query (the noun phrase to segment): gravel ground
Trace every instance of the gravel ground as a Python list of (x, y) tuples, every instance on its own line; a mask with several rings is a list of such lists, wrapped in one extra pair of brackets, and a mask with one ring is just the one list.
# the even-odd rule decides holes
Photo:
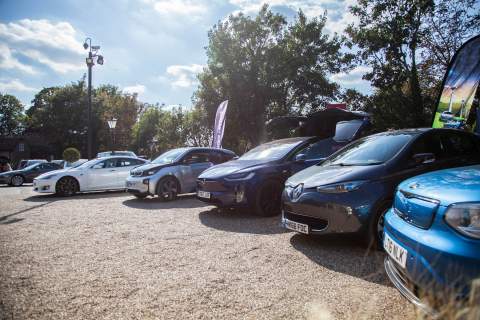
[(389, 282), (384, 272), (381, 254), (367, 255), (357, 240), (328, 237), (312, 238), (284, 231), (279, 225), (279, 218), (256, 218), (245, 212), (222, 212), (200, 202), (191, 196), (185, 196), (174, 202), (164, 204), (156, 199), (137, 200), (125, 193), (95, 193), (66, 198), (35, 195), (29, 186), (14, 188), (0, 186), (0, 318), (9, 319), (415, 319), (415, 311)]

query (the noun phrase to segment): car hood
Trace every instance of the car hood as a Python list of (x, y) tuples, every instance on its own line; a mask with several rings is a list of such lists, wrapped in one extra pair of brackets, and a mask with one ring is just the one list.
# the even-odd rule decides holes
[(414, 177), (404, 181), (399, 185), (399, 189), (406, 192), (440, 201), (440, 205), (447, 206), (453, 203), (466, 202), (480, 202), (480, 164), (472, 166), (448, 169), (432, 172)]
[(378, 171), (378, 168), (382, 165), (360, 166), (348, 166), (332, 165), (322, 166), (315, 165), (297, 173), (289, 178), (286, 183), (288, 185), (295, 186), (302, 183), (304, 184), (304, 188), (311, 188), (319, 186), (342, 182), (368, 179), (371, 175), (372, 171)]
[(159, 164), (152, 163), (148, 163), (148, 164), (141, 165), (132, 169), (132, 171), (146, 171), (152, 169), (162, 168), (172, 166), (178, 165), (178, 163)]
[(23, 170), (10, 170), (12, 171), (8, 171), (1, 173), (0, 172), (0, 176), (7, 176), (14, 175), (14, 174), (23, 172)]
[(54, 174), (60, 174), (64, 173), (68, 171), (68, 172), (72, 172), (79, 171), (73, 168), (68, 168), (66, 169), (62, 169), (49, 171), (42, 174), (36, 177), (38, 179), (40, 179), (44, 177), (44, 176), (48, 176)]
[(212, 167), (204, 171), (199, 177), (200, 178), (212, 179), (221, 178), (236, 172), (240, 170), (249, 169), (253, 169), (259, 166), (262, 166), (272, 162), (267, 160), (235, 160), (226, 162)]

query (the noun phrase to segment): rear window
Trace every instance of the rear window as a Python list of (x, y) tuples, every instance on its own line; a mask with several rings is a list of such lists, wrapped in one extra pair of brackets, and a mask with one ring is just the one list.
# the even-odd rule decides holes
[(363, 122), (360, 120), (353, 120), (351, 121), (341, 122), (337, 123), (336, 128), (336, 130), (334, 138), (335, 141), (351, 141), (361, 126)]

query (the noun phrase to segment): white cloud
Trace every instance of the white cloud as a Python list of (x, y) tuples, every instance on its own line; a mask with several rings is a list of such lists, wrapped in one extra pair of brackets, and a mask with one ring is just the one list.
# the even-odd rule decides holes
[(130, 94), (136, 94), (140, 95), (144, 93), (146, 91), (146, 87), (145, 86), (140, 84), (136, 84), (136, 85), (124, 87), (123, 92), (123, 93)]
[(338, 83), (343, 86), (349, 87), (364, 84), (369, 84), (369, 82), (365, 80), (362, 79), (363, 75), (371, 71), (371, 68), (366, 66), (359, 66), (347, 73), (339, 73), (331, 76), (332, 80)]
[(58, 73), (64, 74), (73, 71), (78, 71), (82, 70), (86, 68), (83, 64), (77, 63), (79, 64), (72, 64), (74, 63), (56, 61), (51, 59), (39, 51), (35, 50), (25, 50), (20, 53), (47, 66)]
[(38, 91), (38, 89), (31, 87), (28, 86), (22, 83), (20, 80), (16, 79), (8, 80), (0, 79), (0, 92), (13, 92), (33, 92)]
[(264, 4), (268, 4), (270, 8), (279, 7), (285, 7), (294, 11), (302, 10), (307, 17), (311, 18), (323, 15), (324, 12), (327, 11), (327, 18), (326, 29), (330, 32), (335, 32), (339, 33), (343, 31), (347, 25), (354, 21), (353, 15), (349, 13), (349, 6), (355, 4), (357, 0), (348, 0), (344, 1), (332, 0), (272, 0), (268, 1), (262, 0), (229, 0), (229, 3), (239, 8), (235, 13), (240, 12), (247, 14), (256, 14)]
[(55, 23), (48, 20), (39, 20), (23, 19), (16, 22), (11, 22), (7, 24), (0, 23), (0, 37), (5, 39), (13, 43), (20, 43), (69, 51), (78, 54), (83, 54), (83, 50), (82, 43), (76, 39), (77, 33), (71, 24), (67, 22), (61, 22)]
[(195, 16), (199, 16), (207, 12), (207, 6), (199, 1), (185, 0), (144, 0), (144, 2), (149, 4), (159, 13), (163, 15), (180, 15)]
[(177, 88), (186, 88), (194, 86), (197, 82), (196, 75), (203, 71), (204, 66), (197, 64), (193, 64), (189, 65), (172, 65), (168, 67), (166, 71), (171, 81), (172, 87)]
[(22, 63), (15, 58), (12, 54), (12, 52), (9, 47), (3, 44), (0, 44), (0, 69), (14, 69), (30, 74), (37, 74), (36, 70), (32, 67), (28, 65)]

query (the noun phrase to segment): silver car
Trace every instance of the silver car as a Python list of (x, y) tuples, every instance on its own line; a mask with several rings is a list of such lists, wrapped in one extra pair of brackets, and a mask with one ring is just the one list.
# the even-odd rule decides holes
[(180, 148), (171, 150), (164, 153), (150, 163), (133, 169), (126, 181), (126, 188), (128, 192), (139, 198), (158, 195), (161, 199), (166, 201), (173, 200), (181, 193), (188, 193), (195, 192), (197, 178), (203, 171), (212, 166), (221, 163), (232, 160), (236, 157), (235, 153), (229, 150), (224, 149), (208, 148), (190, 147), (188, 148)]

